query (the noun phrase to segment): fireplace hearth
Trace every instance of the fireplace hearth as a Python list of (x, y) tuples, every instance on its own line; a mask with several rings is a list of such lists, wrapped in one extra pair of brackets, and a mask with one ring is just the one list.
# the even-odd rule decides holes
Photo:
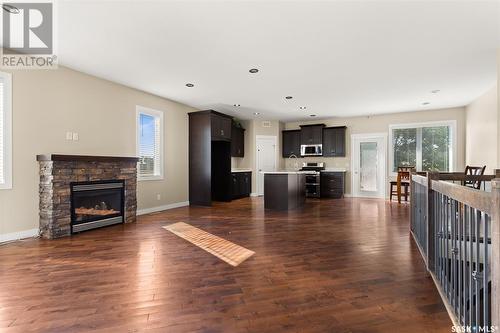
[(124, 222), (124, 190), (125, 184), (123, 180), (106, 180), (100, 181), (74, 182), (70, 183), (71, 193), (70, 191), (71, 209), (71, 233), (79, 232), (100, 227), (116, 224)]

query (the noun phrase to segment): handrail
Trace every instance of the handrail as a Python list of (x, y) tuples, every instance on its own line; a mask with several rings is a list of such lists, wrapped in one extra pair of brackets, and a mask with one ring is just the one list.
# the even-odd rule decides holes
[(416, 182), (426, 187), (427, 187), (428, 181), (427, 182), (427, 177), (415, 174), (413, 174), (411, 179)]
[(432, 180), (431, 183), (431, 189), (469, 206), (482, 211), (488, 214), (491, 214), (491, 193), (448, 182)]

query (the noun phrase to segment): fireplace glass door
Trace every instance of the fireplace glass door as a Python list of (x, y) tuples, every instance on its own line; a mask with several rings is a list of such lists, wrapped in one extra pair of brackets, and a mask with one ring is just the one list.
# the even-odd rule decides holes
[(73, 232), (81, 231), (97, 227), (123, 222), (124, 200), (124, 183), (121, 179), (116, 181), (87, 182), (71, 183), (72, 228)]

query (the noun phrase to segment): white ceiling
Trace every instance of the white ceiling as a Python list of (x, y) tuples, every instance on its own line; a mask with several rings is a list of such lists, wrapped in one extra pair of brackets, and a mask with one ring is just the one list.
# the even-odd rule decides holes
[[(247, 119), (254, 118), (253, 112), (260, 112), (259, 118), (286, 120), (309, 119), (309, 114), (317, 114), (318, 118), (363, 115), (460, 106), (467, 104), (493, 86), (496, 81), (496, 53), (500, 43), (500, 1), (367, 1), (363, 2), (261, 1), (59, 1), (59, 59), (61, 64), (202, 109), (211, 108)], [(260, 68), (259, 74), (249, 74), (249, 68)], [(193, 88), (184, 87), (187, 82), (195, 84)], [(293, 96), (293, 100), (284, 100), (287, 95)], [(436, 89), (441, 90), (436, 95), (430, 92)], [(299, 110), (299, 106), (307, 106), (306, 110)]]

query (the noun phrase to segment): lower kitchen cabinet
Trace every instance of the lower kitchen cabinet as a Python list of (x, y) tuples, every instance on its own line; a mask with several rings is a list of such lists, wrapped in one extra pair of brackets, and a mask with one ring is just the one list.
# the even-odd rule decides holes
[(321, 171), (321, 178), (320, 182), (321, 186), (321, 198), (341, 198), (344, 196), (345, 186), (345, 172), (337, 172)]
[(252, 172), (232, 172), (232, 198), (235, 199), (250, 196), (251, 190), (251, 184), (252, 182), (251, 178)]

